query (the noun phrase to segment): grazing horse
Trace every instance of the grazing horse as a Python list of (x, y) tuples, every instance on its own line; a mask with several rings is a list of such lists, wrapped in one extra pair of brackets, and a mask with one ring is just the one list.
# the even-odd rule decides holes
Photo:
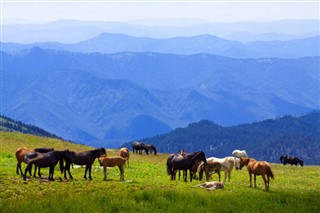
[[(199, 159), (205, 162), (205, 164), (207, 163), (205, 155), (203, 151), (200, 151), (192, 153), (183, 155), (178, 154), (174, 154), (169, 156), (167, 162), (167, 170), (168, 174), (171, 174), (171, 180), (175, 180), (176, 171), (179, 170), (184, 170), (186, 173), (188, 169), (189, 170), (190, 176), (190, 182), (192, 182), (193, 175), (192, 172), (192, 168), (193, 166), (196, 162)], [(185, 181), (187, 181), (187, 177), (185, 175), (184, 180)]]
[(153, 151), (156, 156), (157, 154), (157, 150), (155, 146), (151, 144), (147, 144), (145, 145), (148, 150), (148, 152), (149, 150), (151, 154)]
[(231, 177), (231, 173), (235, 165), (236, 169), (239, 169), (239, 163), (240, 159), (239, 158), (235, 158), (231, 156), (230, 156), (223, 158), (219, 158), (213, 157), (207, 158), (207, 162), (218, 162), (224, 165), (221, 168), (221, 170), (225, 172), (225, 176), (224, 180), (225, 182), (228, 176), (228, 182), (230, 182)]
[[(246, 165), (250, 178), (250, 187), (252, 187), (252, 173), (254, 176), (254, 186), (256, 189), (256, 177), (257, 175), (261, 175), (264, 181), (266, 191), (269, 191), (269, 187), (270, 177), (274, 180), (274, 176), (269, 163), (264, 161), (257, 161), (253, 158), (249, 158), (243, 157), (244, 158), (240, 158), (240, 169), (242, 169), (244, 165)], [(267, 180), (266, 178), (265, 176), (267, 176)]]
[(293, 164), (297, 166), (299, 164), (303, 167), (304, 162), (297, 157), (293, 156), (284, 155), (280, 157), (280, 162), (284, 164), (282, 165), (284, 165), (288, 164), (286, 163), (291, 164), (292, 167)]
[(137, 155), (138, 151), (140, 155), (141, 153), (142, 155), (142, 151), (145, 150), (146, 154), (148, 155), (148, 149), (144, 143), (140, 142), (133, 142), (132, 145), (133, 154), (135, 150)]
[(31, 168), (33, 164), (38, 167), (41, 168), (50, 167), (49, 171), (49, 175), (48, 179), (52, 181), (54, 180), (54, 168), (59, 161), (60, 163), (60, 170), (62, 174), (63, 172), (63, 159), (64, 161), (66, 151), (52, 151), (50, 152), (41, 154), (34, 158), (26, 160), (28, 165), (25, 170), (24, 176), (24, 180), (26, 181), (26, 177), (27, 171)]
[(98, 148), (100, 149), (96, 149), (82, 152), (76, 152), (67, 150), (66, 157), (66, 164), (64, 170), (64, 178), (67, 179), (66, 171), (67, 172), (68, 172), (70, 178), (73, 179), (73, 178), (70, 172), (70, 165), (73, 163), (77, 165), (85, 165), (86, 167), (84, 175), (84, 178), (87, 179), (86, 175), (89, 170), (89, 179), (92, 180), (91, 172), (92, 164), (94, 163), (95, 159), (103, 155), (106, 155), (106, 150), (103, 148)]
[(121, 148), (118, 153), (118, 156), (120, 156), (126, 159), (127, 165), (129, 169), (129, 152), (128, 148), (124, 147), (125, 148)]
[[(219, 178), (219, 183), (221, 180), (220, 171), (222, 167), (224, 167), (223, 163), (222, 163), (215, 161), (209, 162), (207, 158), (207, 164), (201, 163), (198, 168), (199, 176), (199, 180), (201, 181), (203, 176), (203, 172), (207, 170), (207, 171), (209, 174), (209, 176), (214, 173), (217, 173)], [(226, 166), (225, 168), (227, 168)]]
[[(23, 175), (22, 169), (21, 167), (21, 163), (24, 162), (25, 155), (28, 153), (33, 152), (45, 153), (55, 150), (52, 148), (38, 148), (31, 150), (25, 147), (21, 147), (17, 149), (15, 153), (17, 161), (16, 173), (19, 175), (19, 172), (20, 170), (20, 174)], [(31, 176), (31, 169), (30, 167), (29, 173)], [(36, 171), (35, 172), (36, 174)], [(39, 172), (40, 174), (40, 171)]]
[(104, 181), (108, 180), (107, 179), (107, 167), (113, 167), (118, 166), (120, 173), (120, 181), (123, 182), (124, 180), (124, 165), (127, 159), (120, 156), (113, 156), (111, 157), (107, 156), (103, 156), (98, 158), (101, 167), (102, 166), (103, 166), (104, 172)]

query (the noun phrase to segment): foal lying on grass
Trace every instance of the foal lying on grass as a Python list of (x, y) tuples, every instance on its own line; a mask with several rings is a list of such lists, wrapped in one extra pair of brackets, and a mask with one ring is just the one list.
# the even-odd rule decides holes
[(224, 188), (224, 186), (223, 182), (211, 181), (213, 182), (206, 182), (202, 184), (199, 184), (193, 187), (197, 187), (200, 186), (200, 188), (206, 188), (207, 190), (211, 190), (220, 189)]
[(108, 180), (107, 179), (107, 167), (113, 167), (118, 166), (120, 171), (120, 181), (124, 182), (124, 167), (126, 160), (126, 159), (119, 156), (110, 156), (112, 157), (106, 156), (102, 156), (104, 157), (99, 157), (99, 160), (100, 166), (103, 166), (104, 172), (104, 181)]

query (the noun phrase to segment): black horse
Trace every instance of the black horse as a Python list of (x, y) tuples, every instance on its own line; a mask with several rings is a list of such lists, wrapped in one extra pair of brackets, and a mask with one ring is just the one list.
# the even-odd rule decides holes
[(37, 156), (33, 158), (27, 160), (27, 163), (28, 165), (25, 170), (24, 176), (24, 180), (26, 180), (26, 175), (28, 170), (29, 171), (30, 170), (33, 164), (38, 167), (41, 168), (50, 167), (49, 172), (49, 177), (48, 179), (52, 181), (54, 180), (54, 168), (59, 161), (60, 163), (60, 170), (62, 174), (63, 172), (63, 159), (64, 161), (66, 151), (52, 151), (50, 152), (41, 154), (37, 154)]
[(297, 166), (299, 164), (303, 167), (304, 162), (297, 157), (293, 156), (284, 155), (280, 157), (280, 162), (284, 164), (282, 165), (284, 165), (288, 164), (286, 163), (291, 164), (292, 167), (293, 164)]
[[(36, 148), (31, 152), (27, 153), (24, 157), (24, 162), (27, 163), (27, 161), (31, 160), (32, 159), (40, 156), (42, 152), (43, 153), (47, 153), (55, 150), (52, 148)], [(41, 175), (40, 168), (38, 168), (35, 165), (35, 169), (34, 172), (33, 177), (36, 177), (36, 173), (37, 169), (38, 169), (38, 175), (41, 179)], [(29, 172), (29, 173), (31, 177), (31, 172), (32, 168), (31, 166)]]
[(156, 156), (157, 154), (157, 150), (155, 146), (151, 144), (147, 144), (145, 145), (148, 150), (148, 152), (149, 150), (151, 154), (153, 151)]
[(133, 142), (132, 145), (133, 154), (136, 150), (136, 155), (139, 151), (139, 154), (142, 154), (142, 152), (144, 149), (146, 153), (148, 156), (148, 149), (144, 143), (140, 142)]
[(73, 179), (73, 178), (70, 172), (70, 165), (73, 163), (79, 165), (85, 165), (86, 167), (84, 175), (84, 178), (87, 179), (87, 171), (89, 171), (89, 179), (92, 180), (91, 172), (92, 164), (94, 163), (95, 159), (101, 156), (106, 155), (106, 150), (103, 148), (98, 148), (100, 149), (89, 150), (91, 151), (77, 152), (67, 150), (66, 155), (66, 164), (64, 170), (64, 178), (67, 179), (66, 171), (67, 172), (68, 172), (70, 178)]
[[(179, 154), (175, 154), (169, 155), (168, 159), (167, 160), (167, 171), (170, 176), (171, 174), (171, 180), (175, 180), (175, 178), (177, 170), (183, 170), (185, 174), (189, 169), (190, 177), (190, 182), (191, 182), (193, 177), (193, 173), (192, 168), (198, 159), (202, 160), (206, 165), (207, 163), (206, 158), (204, 152), (202, 151), (192, 153), (183, 155)], [(184, 176), (184, 181), (187, 181), (187, 175)], [(208, 176), (207, 174), (207, 178), (208, 180)]]

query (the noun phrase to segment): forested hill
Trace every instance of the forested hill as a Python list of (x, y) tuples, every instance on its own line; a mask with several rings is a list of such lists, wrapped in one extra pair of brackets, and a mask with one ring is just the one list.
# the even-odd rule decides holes
[[(264, 160), (272, 162), (279, 162), (279, 157), (284, 154), (294, 155), (303, 159), (306, 164), (315, 164), (320, 165), (320, 111), (314, 111), (306, 115), (298, 117), (290, 116), (286, 116), (279, 118), (266, 120), (250, 124), (245, 124), (229, 127), (224, 127), (207, 120), (203, 120), (197, 123), (193, 123), (184, 128), (178, 128), (169, 133), (149, 138), (141, 139), (144, 143), (150, 143), (155, 145), (160, 152), (171, 153), (177, 152), (180, 149), (184, 149), (188, 152), (203, 150), (208, 157), (214, 156), (219, 157), (229, 156), (234, 149), (246, 149), (249, 156), (260, 160)], [(123, 145), (131, 148), (131, 142)]]
[(62, 138), (48, 132), (38, 127), (32, 125), (28, 125), (23, 123), (19, 121), (16, 121), (8, 117), (1, 115), (0, 116), (0, 131), (10, 131), (21, 132), (21, 133), (34, 135), (48, 137), (60, 139), (62, 139)]

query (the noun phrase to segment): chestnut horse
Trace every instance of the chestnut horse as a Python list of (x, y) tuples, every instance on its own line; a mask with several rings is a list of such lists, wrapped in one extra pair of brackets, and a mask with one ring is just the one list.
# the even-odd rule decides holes
[[(24, 162), (25, 155), (28, 153), (33, 152), (46, 153), (55, 150), (52, 148), (38, 148), (31, 150), (25, 147), (21, 147), (16, 150), (15, 155), (18, 162), (17, 163), (16, 172), (19, 176), (19, 172), (20, 170), (20, 174), (23, 175), (22, 169), (21, 167), (21, 163)], [(30, 167), (29, 173), (31, 176), (31, 169)], [(35, 176), (36, 171), (36, 169), (34, 174)], [(40, 169), (39, 172), (40, 174)]]
[(120, 149), (118, 153), (118, 156), (120, 156), (126, 159), (127, 165), (129, 169), (129, 152), (128, 148), (124, 147)]
[[(269, 163), (265, 161), (258, 161), (253, 158), (242, 157), (244, 158), (240, 158), (240, 170), (242, 169), (244, 165), (246, 165), (250, 178), (250, 187), (252, 187), (252, 173), (254, 176), (254, 186), (256, 189), (256, 177), (257, 175), (261, 175), (264, 181), (266, 191), (269, 191), (269, 186), (270, 176), (273, 180), (274, 178), (274, 176)], [(266, 178), (265, 176), (267, 176), (267, 180)]]
[(104, 172), (104, 181), (108, 180), (107, 179), (107, 167), (113, 167), (118, 166), (120, 173), (120, 181), (123, 182), (124, 180), (124, 165), (127, 159), (120, 156), (110, 156), (112, 157), (107, 156), (103, 156), (98, 158), (101, 167), (102, 166), (103, 166)]

